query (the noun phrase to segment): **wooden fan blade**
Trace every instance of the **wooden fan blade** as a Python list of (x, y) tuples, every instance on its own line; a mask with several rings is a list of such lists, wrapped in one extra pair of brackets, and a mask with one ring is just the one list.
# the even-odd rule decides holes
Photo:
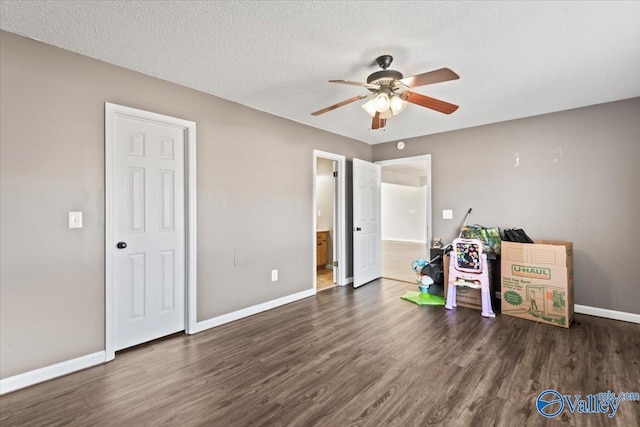
[(459, 108), (457, 105), (451, 104), (444, 101), (429, 97), (418, 93), (405, 91), (404, 94), (407, 95), (406, 101), (437, 111), (446, 114), (451, 114)]
[(459, 79), (459, 75), (447, 68), (443, 68), (441, 69), (432, 71), (413, 76), (407, 77), (398, 81), (408, 87), (414, 87), (437, 83), (452, 80)]
[(375, 116), (373, 117), (371, 129), (374, 130), (381, 129), (385, 127), (386, 125), (386, 119), (380, 118), (380, 113), (376, 112)]
[(311, 115), (316, 116), (338, 108), (351, 103), (362, 99), (367, 97), (367, 95), (359, 95), (341, 102), (311, 113)]
[(373, 130), (379, 129), (380, 123), (379, 111), (378, 113), (377, 111), (375, 115), (373, 118), (371, 128)]
[(361, 82), (357, 82), (345, 80), (329, 80), (329, 82), (342, 84), (351, 85), (369, 88), (378, 88), (378, 86), (365, 83)]

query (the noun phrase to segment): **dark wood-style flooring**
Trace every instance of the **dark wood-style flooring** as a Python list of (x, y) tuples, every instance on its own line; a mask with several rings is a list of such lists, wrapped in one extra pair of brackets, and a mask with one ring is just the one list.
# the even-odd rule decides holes
[(461, 308), (450, 312), (441, 307), (418, 306), (399, 298), (414, 285), (380, 279), (355, 290), (349, 287), (337, 287), (300, 301), (191, 336), (181, 334), (118, 353), (114, 361), (0, 397), (0, 425), (7, 426), (383, 426), (523, 426), (554, 425), (587, 426), (636, 426), (640, 417), (640, 402), (622, 402), (613, 420), (602, 414), (571, 414), (567, 409), (555, 419), (546, 420), (536, 412), (535, 399), (544, 389), (556, 389), (562, 393), (586, 395), (610, 390), (616, 393), (640, 391), (640, 325), (580, 315), (569, 330), (505, 316), (485, 320), (476, 310)]

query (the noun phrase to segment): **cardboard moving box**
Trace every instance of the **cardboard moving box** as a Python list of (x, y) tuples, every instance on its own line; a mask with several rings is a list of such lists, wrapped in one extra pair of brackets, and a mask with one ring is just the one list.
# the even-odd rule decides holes
[(537, 241), (533, 244), (528, 244), (502, 241), (502, 257), (501, 310), (503, 314), (563, 327), (568, 328), (574, 316), (573, 262), (573, 247), (571, 242), (553, 241)]

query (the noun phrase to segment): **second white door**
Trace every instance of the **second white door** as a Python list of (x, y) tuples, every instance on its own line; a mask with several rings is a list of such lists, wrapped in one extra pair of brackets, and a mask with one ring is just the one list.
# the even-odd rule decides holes
[(353, 235), (354, 257), (354, 288), (381, 277), (382, 272), (381, 259), (381, 166), (376, 164), (358, 159), (353, 159)]
[(116, 116), (114, 120), (115, 145), (114, 168), (115, 179), (114, 194), (114, 235), (117, 243), (114, 252), (115, 327), (114, 342), (116, 351), (180, 331), (185, 330), (185, 175), (184, 156), (185, 146), (184, 129), (132, 118)]

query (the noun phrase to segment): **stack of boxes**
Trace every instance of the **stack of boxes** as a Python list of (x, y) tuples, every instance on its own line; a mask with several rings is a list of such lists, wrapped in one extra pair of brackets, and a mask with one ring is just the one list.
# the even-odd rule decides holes
[(532, 244), (519, 243), (503, 241), (501, 251), (502, 255), (501, 266), (502, 277), (501, 284), (501, 310), (502, 314), (568, 328), (573, 318), (574, 312), (573, 267), (573, 248), (571, 242), (553, 241), (537, 241)]

